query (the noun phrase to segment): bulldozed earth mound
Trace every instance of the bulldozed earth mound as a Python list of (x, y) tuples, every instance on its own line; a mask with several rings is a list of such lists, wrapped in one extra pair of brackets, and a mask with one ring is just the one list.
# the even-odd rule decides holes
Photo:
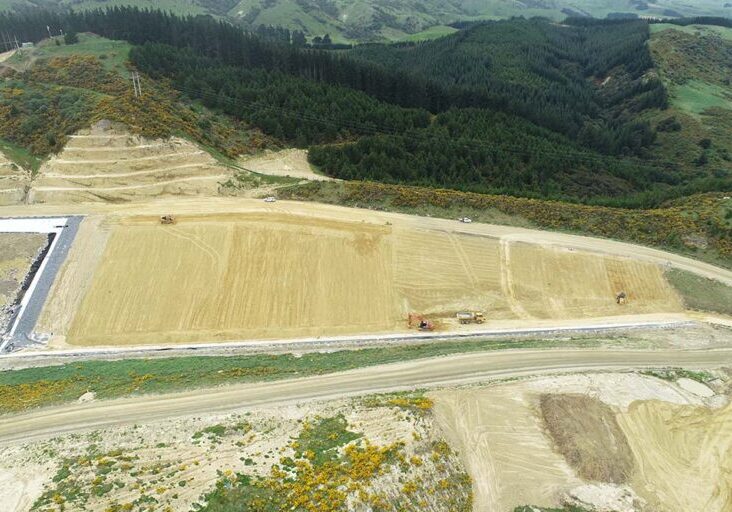
[(42, 166), (29, 195), (29, 201), (36, 203), (69, 203), (89, 201), (115, 202), (169, 195), (218, 195), (219, 183), (232, 176), (232, 171), (218, 162), (209, 154), (193, 143), (178, 137), (167, 139), (149, 139), (131, 134), (124, 126), (103, 121), (70, 137), (70, 141), (61, 153), (53, 157)]
[(30, 175), (28, 172), (9, 160), (6, 156), (0, 153), (0, 206), (10, 205), (22, 203), (25, 198), (27, 190), (30, 184)]
[(625, 437), (618, 424), (613, 409), (597, 400), (583, 394), (567, 394), (559, 395), (549, 394), (540, 396), (540, 408), (543, 420), (556, 448), (575, 471), (580, 478), (589, 481), (599, 481), (619, 484), (627, 482), (634, 468), (634, 461), (632, 452)]

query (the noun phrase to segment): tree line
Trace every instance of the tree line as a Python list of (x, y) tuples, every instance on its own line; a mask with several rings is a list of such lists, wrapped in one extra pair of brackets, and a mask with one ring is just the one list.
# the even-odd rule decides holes
[(455, 105), (489, 108), (519, 115), (539, 125), (564, 134), (586, 146), (606, 154), (639, 154), (655, 140), (650, 124), (638, 120), (638, 113), (650, 108), (665, 108), (669, 102), (662, 81), (646, 74), (654, 65), (646, 43), (649, 36), (648, 24), (643, 21), (606, 22), (599, 26), (579, 23), (562, 26), (539, 19), (515, 19), (478, 24), (450, 36), (430, 42), (408, 45), (371, 45), (358, 47), (350, 53), (355, 58), (369, 62), (378, 62), (391, 69), (411, 69), (421, 75), (431, 77), (444, 86), (460, 88), (466, 95)]
[(183, 17), (129, 7), (65, 14), (38, 12), (18, 16), (0, 15), (0, 31), (14, 30), (25, 40), (39, 40), (47, 36), (47, 26), (72, 31), (88, 31), (134, 44), (130, 57), (134, 65), (149, 76), (167, 80), (189, 98), (259, 127), (265, 132), (299, 147), (310, 147), (310, 160), (331, 176), (553, 198), (589, 201), (610, 197), (614, 202), (639, 193), (649, 196), (679, 187), (685, 181), (676, 166), (641, 160), (656, 135), (639, 114), (647, 109), (666, 106), (665, 89), (647, 73), (652, 65), (647, 52), (648, 24), (641, 21), (611, 21), (597, 27), (578, 21), (560, 27), (542, 20), (514, 20), (478, 25), (434, 42), (388, 46), (372, 45), (337, 53), (297, 47), (286, 33), (275, 30), (257, 35), (209, 17)]

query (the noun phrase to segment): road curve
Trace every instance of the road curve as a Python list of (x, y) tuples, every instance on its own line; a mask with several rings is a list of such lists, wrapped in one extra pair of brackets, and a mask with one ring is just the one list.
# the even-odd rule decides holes
[(364, 368), (327, 375), (262, 383), (237, 385), (184, 392), (69, 405), (42, 409), (25, 414), (0, 417), (0, 445), (22, 443), (73, 432), (152, 421), (181, 416), (225, 412), (245, 407), (281, 405), (313, 400), (331, 399), (405, 389), (471, 383), (494, 379), (563, 372), (611, 370), (673, 366), (696, 368), (709, 368), (732, 365), (732, 349), (683, 351), (585, 350), (524, 350), (491, 352), (425, 359)]

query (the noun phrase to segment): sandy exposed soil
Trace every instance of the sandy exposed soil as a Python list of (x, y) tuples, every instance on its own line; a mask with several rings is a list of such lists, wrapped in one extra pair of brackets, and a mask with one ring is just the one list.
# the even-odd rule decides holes
[(53, 284), (49, 294), (50, 299), (46, 304), (36, 326), (37, 331), (49, 334), (53, 344), (56, 336), (65, 336), (69, 328), (74, 315), (89, 289), (93, 276), (102, 259), (103, 251), (109, 236), (109, 229), (102, 216), (89, 216), (84, 219), (79, 228), (76, 239), (70, 250), (66, 263), (62, 267)]
[(152, 140), (130, 134), (124, 127), (103, 121), (91, 128), (74, 135), (61, 153), (53, 157), (42, 166), (29, 196), (30, 202), (43, 203), (72, 203), (84, 201), (127, 201), (139, 198), (150, 198), (168, 195), (218, 195), (219, 183), (229, 178), (232, 173), (230, 169), (219, 164), (214, 158), (194, 144), (183, 139), (175, 137), (165, 140)]
[(619, 484), (626, 483), (634, 468), (633, 455), (626, 439), (617, 422), (613, 408), (585, 394), (565, 394), (543, 394), (540, 398), (540, 408), (543, 422), (557, 450), (571, 466), (579, 477), (587, 481), (598, 481)]
[(279, 201), (274, 205), (263, 204), (261, 200), (223, 197), (163, 197), (126, 203), (93, 203), (20, 205), (0, 207), (0, 215), (9, 216), (76, 214), (134, 215), (160, 215), (168, 213), (197, 215), (211, 213), (242, 213), (268, 211), (275, 211), (305, 216), (323, 217), (335, 220), (398, 224), (409, 229), (421, 229), (453, 232), (459, 234), (500, 239), (507, 242), (521, 242), (573, 249), (598, 254), (610, 255), (675, 267), (732, 285), (732, 271), (724, 269), (696, 260), (664, 251), (617, 241), (509, 226), (476, 223), (467, 225), (451, 220), (431, 218), (320, 204), (288, 201)]
[[(672, 383), (633, 374), (564, 375), (484, 388), (434, 391), (436, 417), (446, 436), (461, 455), (474, 481), (476, 510), (511, 510), (516, 506), (528, 504), (553, 508), (578, 497), (584, 504), (617, 502), (625, 504), (623, 510), (634, 510), (636, 505), (645, 501), (663, 510), (708, 511), (721, 512), (729, 508), (730, 477), (729, 470), (732, 466), (730, 407), (716, 411), (704, 406), (701, 398)], [(551, 440), (539, 411), (540, 395), (547, 393), (581, 393), (611, 407), (622, 432), (608, 430), (608, 425), (596, 415), (585, 416), (580, 410), (563, 418), (577, 427), (589, 428), (591, 432), (582, 431), (584, 448), (592, 452), (590, 458), (605, 464), (621, 461), (629, 482), (632, 488), (605, 484), (593, 487), (582, 481)], [(617, 460), (607, 456), (607, 443), (612, 443), (613, 436), (626, 438), (632, 452), (633, 470), (628, 474), (628, 452)], [(594, 429), (587, 423), (598, 422)], [(563, 429), (565, 434), (576, 427)]]
[(723, 512), (732, 510), (732, 404), (718, 411), (703, 407), (672, 404), (661, 401), (646, 401), (633, 404), (628, 412), (619, 416), (619, 420), (638, 462), (638, 469), (632, 481), (637, 492), (651, 504), (662, 510), (676, 510), (688, 512)]
[[(682, 312), (678, 299), (655, 264), (522, 243), (502, 243), (496, 238), (426, 228), (418, 229), (399, 222), (377, 222), (327, 215), (289, 215), (277, 204), (245, 214), (177, 215), (174, 226), (161, 226), (156, 216), (127, 216), (91, 217), (92, 228), (82, 229), (59, 285), (53, 291), (39, 328), (67, 336), (66, 342), (78, 345), (123, 345), (331, 336), (406, 331), (409, 312), (425, 314), (437, 321), (442, 329), (474, 329), (479, 326), (459, 327), (454, 314), (462, 310), (484, 311), (490, 326), (503, 326), (502, 322), (586, 319), (608, 317), (630, 317), (647, 313), (676, 314)], [(613, 299), (618, 290), (628, 290), (628, 303), (619, 307)], [(93, 229), (100, 222), (105, 229)]]
[(332, 178), (316, 173), (313, 167), (308, 161), (307, 151), (299, 149), (287, 149), (278, 151), (267, 151), (263, 154), (259, 155), (242, 157), (238, 162), (244, 169), (263, 174), (282, 177), (288, 177), (319, 181), (331, 181)]
[(175, 225), (162, 227), (157, 219), (130, 219), (113, 230), (100, 267), (69, 332), (69, 342), (76, 344), (125, 344), (299, 336), (395, 330), (399, 328), (401, 316), (391, 284), (390, 245), (382, 240), (389, 232), (388, 227), (369, 224), (347, 224), (271, 215), (228, 217), (179, 218)]
[(3, 504), (3, 510), (9, 512), (24, 512), (30, 510), (34, 502), (42, 493), (44, 484), (51, 479), (55, 471), (54, 464), (50, 463), (43, 465), (38, 463), (30, 464), (24, 461), (22, 465), (0, 467), (0, 498)]
[[(537, 318), (556, 317), (565, 318), (603, 316), (615, 310), (638, 314), (662, 311), (682, 311), (682, 305), (675, 293), (663, 277), (661, 268), (657, 265), (625, 259), (598, 258), (582, 252), (520, 243), (505, 246), (510, 252), (508, 258), (512, 274), (511, 292), (526, 313)], [(608, 302), (607, 297), (614, 297), (620, 292), (626, 292), (627, 302), (622, 307)]]
[(30, 177), (29, 173), (12, 162), (0, 152), (0, 206), (19, 204), (24, 200), (26, 193), (26, 189), (30, 184)]
[[(0, 496), (4, 512), (26, 512), (33, 503), (62, 489), (77, 488), (79, 492), (66, 498), (65, 510), (104, 511), (115, 505), (133, 503), (142, 496), (153, 496), (158, 502), (155, 510), (187, 511), (214, 487), (224, 474), (242, 473), (252, 476), (268, 476), (273, 464), (279, 464), (283, 457), (294, 457), (292, 441), (302, 429), (304, 422), (315, 423), (318, 419), (343, 415), (350, 430), (360, 435), (354, 443), (368, 442), (378, 447), (402, 443), (399, 453), (402, 460), (409, 461), (418, 456), (420, 464), (392, 465), (366, 490), (404, 500), (403, 486), (407, 481), (420, 482), (425, 491), (418, 496), (423, 502), (420, 510), (451, 512), (442, 492), (425, 492), (438, 489), (439, 478), (464, 471), (455, 454), (446, 453), (432, 461), (432, 443), (439, 440), (430, 412), (417, 414), (385, 402), (381, 405), (367, 405), (358, 399), (264, 409), (258, 408), (233, 413), (185, 418), (102, 430), (82, 436), (64, 436), (48, 441), (0, 449)], [(65, 460), (69, 476), (53, 481)], [(129, 509), (134, 511), (147, 510), (144, 502)], [(40, 505), (39, 510), (58, 510), (52, 505)], [(105, 473), (99, 472), (98, 467), (110, 468)], [(206, 432), (213, 427), (221, 433)], [(438, 462), (443, 470), (434, 469)]]
[(434, 393), (436, 418), (445, 436), (461, 455), (473, 479), (475, 511), (510, 511), (515, 507), (528, 504), (550, 506), (558, 504), (556, 494), (582, 484), (560, 454), (553, 452), (549, 439), (544, 435), (539, 417), (533, 411), (535, 404), (531, 396), (527, 396), (511, 387), (498, 387), (494, 389), (448, 390)]

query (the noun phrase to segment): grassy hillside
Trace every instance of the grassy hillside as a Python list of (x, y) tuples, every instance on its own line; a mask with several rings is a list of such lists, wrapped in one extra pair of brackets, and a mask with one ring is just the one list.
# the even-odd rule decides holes
[[(23, 19), (0, 16), (0, 24), (32, 38), (42, 38), (48, 24), (123, 38), (137, 44), (129, 54), (138, 70), (177, 89), (180, 93), (298, 147), (311, 147), (311, 161), (327, 174), (338, 178), (450, 188), (483, 193), (499, 193), (619, 206), (657, 206), (662, 200), (700, 192), (732, 189), (732, 177), (703, 161), (699, 165), (660, 154), (650, 120), (662, 134), (674, 134), (672, 121), (657, 120), (667, 102), (666, 91), (658, 77), (648, 48), (649, 26), (643, 21), (606, 22), (573, 20), (562, 26), (542, 20), (513, 20), (480, 24), (439, 40), (415, 45), (371, 45), (346, 53), (307, 51), (262, 40), (207, 18), (171, 18), (162, 14), (128, 8), (109, 13), (99, 12), (52, 17), (41, 14)], [(685, 144), (699, 144), (695, 157), (710, 150), (706, 141), (686, 137)], [(702, 158), (724, 157), (721, 151)]]
[(81, 33), (78, 44), (64, 45), (61, 38), (41, 41), (35, 48), (15, 55), (0, 66), (5, 78), (0, 84), (0, 147), (6, 155), (25, 168), (35, 169), (43, 158), (62, 149), (71, 134), (101, 119), (123, 122), (134, 132), (151, 137), (179, 135), (195, 140), (216, 152), (232, 158), (260, 148), (270, 140), (259, 132), (229, 118), (212, 112), (199, 105), (181, 101), (176, 92), (160, 83), (146, 79), (143, 83), (143, 98), (135, 99), (129, 78), (128, 59), (131, 46), (125, 42), (108, 40), (95, 35)]
[(653, 115), (653, 121), (659, 129), (656, 154), (666, 160), (678, 161), (699, 172), (711, 173), (716, 176), (732, 176), (732, 82), (732, 29), (720, 27), (693, 25), (682, 27), (673, 25), (659, 24), (653, 26), (650, 47), (658, 73), (669, 92), (670, 109)]
[(691, 2), (680, 0), (631, 0), (619, 2), (614, 0), (373, 0), (368, 2), (361, 0), (0, 0), (0, 9), (23, 9), (35, 6), (70, 7), (77, 9), (90, 9), (105, 6), (131, 5), (146, 8), (158, 8), (184, 15), (208, 14), (229, 19), (248, 27), (263, 25), (280, 26), (303, 31), (310, 37), (330, 34), (335, 42), (391, 41), (432, 38), (449, 33), (442, 27), (453, 22), (538, 16), (558, 20), (571, 16), (592, 16), (600, 18), (619, 14), (645, 17), (712, 16), (732, 16), (732, 9), (721, 0), (698, 0)]

